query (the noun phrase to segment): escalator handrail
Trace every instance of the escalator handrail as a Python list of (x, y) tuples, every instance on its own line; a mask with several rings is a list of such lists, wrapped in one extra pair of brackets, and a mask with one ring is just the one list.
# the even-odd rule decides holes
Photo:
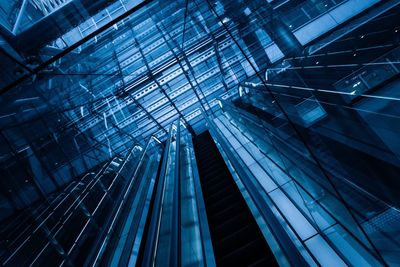
[[(123, 194), (113, 218), (104, 237), (98, 241), (102, 242), (100, 246), (97, 250), (96, 249), (97, 253), (91, 265), (93, 266), (97, 266), (102, 258), (108, 246), (111, 236), (114, 232), (116, 226), (116, 222), (119, 221), (122, 212), (127, 200), (127, 197), (131, 191), (134, 181), (136, 181), (136, 177), (139, 170), (143, 163), (146, 154), (153, 139), (154, 138), (150, 137), (142, 153), (128, 184), (126, 187), (125, 193)], [(129, 152), (126, 160), (120, 169), (117, 175), (119, 175), (129, 158), (133, 153), (134, 148), (138, 145), (134, 145)]]
[(203, 256), (205, 260), (205, 266), (210, 267), (215, 267), (216, 265), (213, 247), (212, 245), (211, 236), (209, 229), (208, 221), (206, 211), (204, 199), (201, 189), (200, 179), (197, 165), (195, 157), (193, 143), (191, 138), (189, 138), (189, 143), (190, 159), (192, 168), (194, 185), (198, 217), (199, 219), (199, 224), (200, 232), (202, 239), (203, 246), (202, 247)]
[[(92, 213), (90, 217), (95, 217), (101, 206), (109, 191), (113, 186), (116, 180), (117, 180), (128, 161), (130, 161), (134, 150), (139, 145), (135, 144), (129, 151), (123, 163), (118, 166), (118, 169), (113, 176), (112, 182), (104, 193), (101, 199), (97, 204), (97, 206)], [(68, 259), (68, 256), (72, 255), (75, 247), (77, 247), (85, 240), (80, 237), (83, 237), (87, 231), (88, 223), (82, 228), (79, 235), (74, 242), (74, 244), (66, 254), (63, 258)], [(86, 258), (86, 262), (90, 262), (94, 254), (97, 250), (98, 245), (102, 238), (105, 233), (105, 229), (108, 229), (108, 227), (104, 227), (102, 231), (98, 234), (98, 238), (94, 242), (93, 249), (87, 254), (89, 254)], [(91, 189), (99, 182), (101, 183), (101, 179), (104, 175), (104, 172), (93, 184), (86, 195), (81, 199), (80, 203), (82, 203), (85, 198), (92, 193)], [(106, 224), (109, 225), (111, 218), (108, 218)], [(110, 213), (111, 215), (116, 211), (113, 208)], [(120, 195), (117, 202), (119, 202), (121, 197)], [(90, 218), (87, 222), (88, 222), (92, 219)], [(58, 232), (62, 229), (60, 229), (56, 232)]]
[[(20, 245), (12, 251), (12, 254), (7, 256), (5, 253), (2, 256), (2, 264), (7, 264), (17, 253), (30, 239), (32, 235), (34, 235), (47, 221), (50, 217), (50, 213), (46, 218), (41, 220), (39, 225), (35, 227)], [(94, 177), (93, 180), (96, 179), (97, 182), (102, 176), (104, 172), (107, 168), (110, 165), (111, 161), (104, 166), (102, 168)], [(67, 216), (64, 211), (63, 217), (61, 217), (66, 219), (63, 219), (65, 220), (58, 222), (61, 223), (61, 228), (56, 232), (58, 232), (62, 229), (64, 225), (63, 222), (70, 216)], [(71, 191), (56, 205), (58, 206), (62, 204), (65, 200), (71, 193), (73, 191)], [(84, 194), (85, 194), (87, 188), (89, 184), (88, 184), (81, 193), (78, 197), (79, 197)], [(73, 209), (67, 214), (73, 214), (75, 209)], [(56, 224), (51, 230), (52, 232), (55, 228), (55, 227), (59, 226), (59, 224)], [(52, 241), (48, 240), (48, 244)], [(43, 213), (42, 213), (38, 216), (40, 217)], [(83, 179), (87, 176), (85, 176), (81, 179)], [(42, 212), (46, 212), (47, 209)], [(26, 228), (28, 228), (32, 225), (30, 225)], [(79, 184), (79, 181), (78, 183), (75, 184)], [(51, 208), (50, 205), (49, 208)], [(32, 226), (34, 226), (33, 223)], [(12, 245), (14, 245), (13, 242)], [(20, 234), (18, 237), (19, 238)]]
[(170, 260), (170, 266), (181, 266), (181, 233), (180, 229), (181, 215), (180, 209), (181, 205), (180, 203), (181, 199), (180, 186), (180, 142), (181, 133), (180, 132), (181, 127), (180, 126), (181, 122), (178, 118), (176, 125), (177, 126), (176, 133), (175, 163), (174, 182), (174, 190), (173, 211), (172, 218), (173, 222), (172, 225), (171, 238), (171, 242), (170, 247), (171, 245), (173, 255), (171, 255)]
[(157, 187), (155, 192), (155, 196), (153, 209), (151, 214), (151, 218), (149, 226), (145, 248), (143, 257), (142, 266), (152, 266), (155, 256), (156, 250), (155, 245), (155, 239), (157, 230), (157, 226), (159, 221), (161, 217), (160, 211), (162, 203), (162, 198), (164, 190), (163, 189), (165, 180), (165, 176), (167, 167), (168, 157), (170, 149), (170, 145), (172, 140), (172, 131), (173, 123), (169, 130), (169, 136), (166, 143), (163, 158), (160, 174), (159, 174)]
[(300, 267), (301, 266), (309, 266), (299, 251), (296, 247), (283, 227), (275, 216), (270, 208), (266, 205), (261, 205), (265, 203), (262, 196), (255, 186), (246, 172), (242, 168), (238, 167), (240, 164), (233, 154), (225, 140), (220, 135), (215, 128), (216, 127), (210, 119), (206, 118), (208, 123), (210, 132), (212, 136), (216, 139), (218, 143), (222, 148), (237, 173), (246, 189), (256, 205), (261, 215), (267, 223), (270, 228), (272, 229), (272, 233), (275, 237), (278, 243), (280, 248), (291, 265), (292, 266)]

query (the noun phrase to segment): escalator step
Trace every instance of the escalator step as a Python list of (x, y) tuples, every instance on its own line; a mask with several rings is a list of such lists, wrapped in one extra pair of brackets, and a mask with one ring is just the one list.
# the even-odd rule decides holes
[(205, 189), (210, 189), (221, 184), (226, 186), (227, 184), (228, 186), (229, 181), (220, 176), (216, 176), (214, 177), (209, 177), (209, 179), (206, 183), (205, 181)]
[(214, 202), (210, 204), (209, 203), (209, 207), (210, 211), (218, 211), (223, 209), (232, 205), (235, 205), (238, 201), (236, 197), (236, 194), (231, 194), (229, 195), (222, 195), (221, 198)]
[(235, 215), (235, 216), (224, 221), (219, 222), (215, 222), (215, 228), (214, 228), (216, 232), (215, 236), (218, 237), (223, 238), (228, 236), (236, 232), (242, 228), (249, 224), (249, 216), (246, 212), (242, 212)]
[(221, 199), (221, 195), (226, 196), (230, 196), (235, 194), (235, 193), (231, 191), (227, 191), (225, 187), (221, 187), (215, 192), (209, 193), (211, 194), (207, 197), (206, 201), (210, 202), (214, 202), (219, 200)]
[(218, 242), (216, 248), (218, 248), (222, 253), (227, 254), (231, 251), (232, 251), (239, 246), (244, 242), (251, 242), (251, 235), (253, 230), (254, 232), (254, 225), (248, 224), (246, 225), (235, 232), (231, 233), (231, 234), (226, 236)]
[(262, 267), (271, 266), (275, 266), (275, 258), (272, 256), (268, 257), (265, 257), (256, 261), (257, 262), (255, 262), (251, 264), (247, 266), (249, 267)]
[(263, 245), (263, 241), (260, 239), (256, 239), (248, 243), (243, 244), (242, 246), (237, 248), (228, 254), (223, 256), (220, 261), (220, 266), (247, 266), (257, 261), (261, 258), (265, 257), (265, 251), (262, 249)]
[(264, 238), (254, 218), (222, 158), (208, 131), (196, 137), (194, 141), (196, 158), (200, 176), (200, 180), (203, 193), (214, 251), (217, 266), (278, 266), (275, 259)]
[(207, 189), (207, 194), (209, 194), (205, 200), (206, 200), (218, 193), (219, 193), (220, 198), (225, 195), (229, 193), (230, 192), (228, 188), (227, 190), (227, 185), (225, 184), (220, 184), (216, 186), (214, 186), (211, 188)]
[(242, 203), (239, 202), (238, 205), (231, 205), (230, 207), (226, 207), (225, 209), (211, 215), (213, 216), (209, 218), (212, 220), (216, 220), (215, 221), (221, 220), (220, 221), (233, 216), (245, 208)]

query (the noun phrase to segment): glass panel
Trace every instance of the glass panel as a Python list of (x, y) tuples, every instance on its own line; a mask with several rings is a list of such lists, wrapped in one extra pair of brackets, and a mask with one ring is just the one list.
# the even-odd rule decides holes
[(203, 258), (203, 243), (200, 231), (200, 224), (198, 206), (198, 200), (195, 192), (194, 175), (192, 167), (192, 161), (194, 160), (191, 154), (193, 151), (190, 136), (186, 131), (181, 131), (180, 150), (180, 188), (181, 192), (180, 197), (181, 205), (180, 209), (181, 215), (181, 262), (182, 266), (205, 266), (205, 261)]

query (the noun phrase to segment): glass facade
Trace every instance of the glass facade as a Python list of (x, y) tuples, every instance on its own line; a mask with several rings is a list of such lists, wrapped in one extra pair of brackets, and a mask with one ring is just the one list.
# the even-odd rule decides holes
[[(247, 247), (263, 247), (250, 242), (236, 248), (248, 231), (267, 243), (271, 256), (260, 257), (253, 249), (254, 259), (246, 265), (265, 266), (268, 259), (282, 266), (400, 266), (399, 162), (400, 148), (398, 140), (400, 51), (399, 2), (394, 0), (179, 0), (169, 1), (147, 0), (25, 0), (13, 1), (5, 0), (0, 2), (0, 263), (6, 266), (44, 265), (103, 266), (224, 266)], [(223, 221), (226, 234), (229, 223), (243, 217), (244, 211), (227, 211), (226, 199), (240, 202), (233, 191), (216, 191), (222, 171), (205, 170), (205, 158), (200, 158), (204, 132), (209, 132), (217, 149), (206, 152), (220, 154), (234, 184), (255, 222), (257, 232), (247, 216), (248, 225), (225, 236), (215, 234), (214, 227)], [(205, 176), (215, 176), (217, 180), (208, 183)]]

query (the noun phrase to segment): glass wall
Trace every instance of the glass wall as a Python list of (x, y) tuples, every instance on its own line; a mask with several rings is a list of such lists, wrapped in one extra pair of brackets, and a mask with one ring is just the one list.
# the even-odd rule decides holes
[[(398, 232), (398, 193), (399, 152), (396, 141), (398, 115), (395, 107), (398, 100), (393, 90), (397, 85), (397, 39), (398, 25), (392, 20), (398, 10), (391, 10), (341, 37), (334, 40), (327, 36), (328, 43), (321, 44), (317, 51), (307, 54), (307, 46), (301, 52), (281, 49), (286, 58), (262, 72), (258, 70), (257, 60), (236, 32), (225, 27), (231, 34), (234, 42), (248, 62), (248, 68), (255, 74), (239, 85), (235, 96), (227, 94), (221, 98), (220, 111), (216, 111), (210, 124), (215, 129), (216, 141), (226, 143), (224, 150), (238, 161), (236, 168), (246, 168), (251, 180), (263, 194), (264, 200), (255, 200), (268, 206), (275, 214), (309, 263), (325, 265), (395, 265), (399, 263), (399, 241), (393, 233)], [(281, 48), (293, 42), (292, 37), (284, 38), (286, 34), (295, 33), (282, 27), (275, 43)], [(229, 25), (223, 15), (219, 15), (217, 8), (210, 7), (220, 22)]]
[[(98, 263), (115, 263), (129, 250), (133, 256), (121, 259), (121, 264), (136, 262), (149, 198), (153, 191), (159, 195), (159, 228), (153, 229), (161, 249), (149, 250), (150, 259), (161, 266), (163, 259), (182, 259), (182, 265), (206, 264), (210, 254), (199, 185), (190, 137), (202, 132), (209, 126), (232, 148), (231, 152), (263, 198), (262, 203), (271, 209), (310, 265), (359, 263), (365, 265), (400, 264), (398, 249), (399, 163), (398, 124), (399, 26), (396, 19), (399, 13), (398, 1), (350, 0), (230, 1), (226, 0), (130, 1), (77, 1), (5, 0), (0, 3), (0, 35), (0, 176), (0, 221), (22, 210), (30, 212), (29, 206), (53, 199), (53, 191), (63, 195), (87, 174), (114, 159), (125, 159), (134, 144), (144, 148), (150, 138), (167, 143), (161, 181), (157, 185), (154, 170), (161, 159), (159, 145), (138, 171), (144, 178), (129, 187), (132, 192), (125, 201), (113, 233), (120, 233), (117, 238), (107, 238), (96, 259)], [(70, 252), (59, 250), (64, 246), (51, 243), (58, 255)], [(86, 218), (86, 210), (78, 208), (79, 218)], [(137, 212), (132, 203), (138, 203), (144, 212)]]
[[(224, 106), (226, 115), (218, 117), (214, 121), (220, 135), (227, 139), (229, 144), (242, 164), (239, 168), (248, 168), (268, 197), (264, 202), (277, 212), (276, 216), (281, 219), (281, 223), (289, 228), (294, 241), (300, 241), (298, 249), (308, 256), (305, 251), (312, 254), (317, 263), (341, 265), (352, 263), (375, 266), (380, 264), (378, 259), (374, 258), (374, 247), (390, 262), (397, 262), (397, 257), (393, 253), (385, 253), (389, 247), (396, 250), (398, 242), (390, 233), (397, 227), (393, 224), (390, 228), (379, 227), (374, 223), (381, 218), (390, 216), (392, 220), (399, 216), (397, 210), (343, 179), (335, 178), (327, 182), (313, 161), (306, 157), (306, 152), (301, 150), (301, 146), (296, 147), (287, 139), (283, 140), (280, 135), (265, 128), (259, 118), (233, 107)], [(370, 229), (372, 225), (376, 225), (374, 229)], [(309, 263), (314, 262), (309, 258)]]

